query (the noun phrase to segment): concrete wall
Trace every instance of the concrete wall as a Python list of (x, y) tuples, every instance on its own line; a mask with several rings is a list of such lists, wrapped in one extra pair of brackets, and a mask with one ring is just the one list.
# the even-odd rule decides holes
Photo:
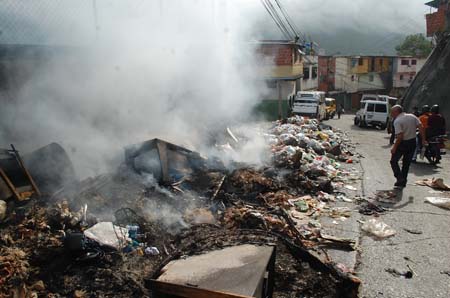
[[(281, 83), (280, 81), (281, 87), (281, 95), (283, 99), (287, 99), (290, 95), (295, 93), (295, 82), (293, 81), (282, 81)], [(277, 100), (279, 96), (278, 95), (278, 91), (276, 85), (276, 81), (269, 81), (267, 87), (267, 91), (264, 95), (262, 99), (265, 100)]]
[(430, 105), (439, 104), (441, 108), (441, 112), (447, 120), (447, 129), (450, 130), (450, 62), (450, 37), (447, 36), (440, 41), (429, 58), (414, 80), (402, 99), (403, 104), (407, 110), (411, 110), (415, 106), (422, 106), (426, 104)]

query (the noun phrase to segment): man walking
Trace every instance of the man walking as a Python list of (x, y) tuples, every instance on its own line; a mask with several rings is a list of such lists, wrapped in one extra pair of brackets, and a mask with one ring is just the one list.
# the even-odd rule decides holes
[[(397, 180), (394, 187), (402, 188), (406, 187), (409, 168), (415, 152), (416, 146), (416, 132), (419, 128), (423, 144), (426, 143), (425, 131), (420, 121), (415, 115), (404, 113), (402, 106), (396, 105), (391, 110), (392, 117), (395, 118), (394, 125), (396, 140), (391, 151), (391, 165), (394, 175)], [(399, 163), (400, 159), (402, 159), (402, 167), (400, 170)]]
[(337, 114), (338, 112), (338, 119), (341, 119), (341, 115), (344, 113), (345, 113), (343, 104), (340, 104), (338, 107)]

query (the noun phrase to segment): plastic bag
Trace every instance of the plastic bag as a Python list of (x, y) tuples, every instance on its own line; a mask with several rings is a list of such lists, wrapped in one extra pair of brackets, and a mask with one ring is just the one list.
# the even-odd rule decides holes
[(371, 219), (367, 221), (362, 225), (362, 230), (368, 233), (373, 235), (378, 238), (382, 239), (394, 236), (397, 232), (395, 230), (385, 223), (377, 219)]
[(429, 197), (428, 197), (426, 198), (426, 202), (427, 202), (433, 205), (443, 208), (448, 209), (450, 210), (450, 198)]
[(126, 246), (128, 242), (131, 242), (131, 240), (128, 236), (128, 229), (116, 226), (111, 222), (101, 222), (84, 231), (84, 235), (88, 238), (95, 241), (104, 246), (107, 246), (119, 250)]

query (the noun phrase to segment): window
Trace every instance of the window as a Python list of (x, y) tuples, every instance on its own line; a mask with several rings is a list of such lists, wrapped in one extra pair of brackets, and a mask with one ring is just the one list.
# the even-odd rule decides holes
[(401, 82), (404, 78), (404, 75), (400, 75), (400, 80)]
[(359, 66), (363, 66), (364, 64), (364, 59), (363, 58), (359, 58), (358, 62)]
[(374, 112), (375, 108), (375, 104), (371, 103), (369, 103), (367, 107), (367, 112)]
[(312, 77), (313, 79), (317, 78), (318, 74), (318, 69), (317, 67), (313, 67), (312, 70)]
[(408, 66), (409, 66), (409, 60), (405, 59), (402, 59), (401, 61), (401, 65)]
[(308, 67), (304, 67), (303, 70), (303, 79), (305, 80), (310, 79), (310, 68)]
[(382, 113), (387, 113), (387, 106), (384, 104), (377, 104), (375, 107), (375, 112)]
[(379, 62), (380, 66), (383, 66), (383, 59), (380, 59)]
[(413, 65), (417, 65), (417, 59), (416, 61), (415, 59), (411, 61), (412, 66)]

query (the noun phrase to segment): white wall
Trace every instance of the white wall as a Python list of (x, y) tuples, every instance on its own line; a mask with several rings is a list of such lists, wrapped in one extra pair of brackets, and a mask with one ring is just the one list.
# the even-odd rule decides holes
[[(303, 63), (304, 69), (307, 68), (309, 69), (309, 73), (310, 75), (308, 79), (302, 79), (301, 85), (301, 89), (302, 91), (313, 90), (317, 90), (319, 81), (318, 74), (318, 56), (308, 56), (310, 55), (303, 57)], [(313, 78), (313, 68), (317, 69), (316, 70), (316, 76), (317, 77)]]
[[(286, 99), (292, 94), (294, 94), (295, 90), (295, 82), (286, 81), (282, 81), (281, 84), (281, 91), (282, 99)], [(278, 91), (275, 83), (268, 87), (267, 90), (263, 96), (262, 100), (277, 100), (278, 98)]]

